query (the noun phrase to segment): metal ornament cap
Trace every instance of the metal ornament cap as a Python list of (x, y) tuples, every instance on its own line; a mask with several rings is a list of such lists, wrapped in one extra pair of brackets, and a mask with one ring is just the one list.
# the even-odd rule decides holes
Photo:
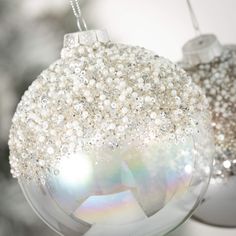
[(93, 44), (97, 42), (104, 43), (106, 43), (110, 41), (108, 34), (106, 30), (89, 30), (87, 31), (82, 31), (80, 32), (72, 33), (65, 35), (64, 40), (64, 48), (71, 48), (76, 47), (80, 45), (86, 45), (88, 46)]
[(186, 43), (183, 47), (183, 54), (184, 56), (183, 61), (187, 63), (188, 65), (193, 66), (204, 63), (208, 63), (214, 59), (215, 58), (221, 56), (222, 52), (223, 52), (223, 48), (216, 36), (212, 34), (204, 34), (206, 35), (201, 35), (192, 39)]

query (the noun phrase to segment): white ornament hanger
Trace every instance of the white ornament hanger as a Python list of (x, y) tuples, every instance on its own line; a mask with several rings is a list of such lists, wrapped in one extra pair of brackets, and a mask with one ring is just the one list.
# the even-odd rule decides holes
[(187, 4), (189, 9), (190, 14), (193, 26), (195, 30), (197, 35), (201, 35), (201, 31), (199, 22), (197, 18), (194, 10), (192, 6), (191, 0), (187, 0)]
[(86, 31), (88, 30), (86, 21), (85, 20), (82, 14), (81, 8), (79, 3), (78, 0), (70, 0), (70, 3), (74, 14), (77, 20), (77, 23), (79, 31)]

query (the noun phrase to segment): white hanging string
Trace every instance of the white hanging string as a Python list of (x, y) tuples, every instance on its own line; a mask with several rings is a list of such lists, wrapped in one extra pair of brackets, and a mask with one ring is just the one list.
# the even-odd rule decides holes
[(201, 35), (201, 32), (199, 23), (193, 8), (191, 2), (191, 0), (187, 0), (187, 4), (189, 9), (190, 14), (193, 26), (197, 35)]
[(79, 31), (87, 31), (87, 25), (85, 20), (82, 15), (82, 13), (79, 2), (77, 1), (79, 0), (70, 0), (70, 3), (74, 14), (77, 20), (77, 23)]

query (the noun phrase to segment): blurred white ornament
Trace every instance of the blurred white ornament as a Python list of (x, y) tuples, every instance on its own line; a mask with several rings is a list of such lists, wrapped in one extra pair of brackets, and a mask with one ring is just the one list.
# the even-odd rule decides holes
[(202, 222), (213, 225), (228, 227), (236, 227), (236, 192), (234, 187), (236, 183), (236, 94), (236, 46), (222, 46), (215, 35), (211, 35), (201, 34), (200, 27), (190, 0), (187, 0), (187, 2), (191, 16), (193, 25), (196, 31), (199, 36), (189, 41), (184, 45), (183, 50), (184, 57), (181, 63), (183, 68), (192, 76), (194, 82), (200, 86), (204, 91), (209, 101), (213, 117), (212, 124), (215, 134), (216, 151), (215, 156), (213, 174), (208, 191), (202, 204), (195, 213), (195, 217)]
[(183, 68), (189, 73), (195, 83), (199, 85), (205, 92), (209, 101), (211, 109), (213, 115), (212, 126), (215, 132), (216, 153), (213, 174), (210, 187), (203, 203), (195, 215), (201, 221), (214, 225), (230, 227), (236, 227), (236, 209), (235, 205), (236, 197), (236, 190), (231, 186), (235, 185), (236, 165), (236, 52), (235, 47), (223, 46), (221, 45), (215, 35), (201, 35), (186, 43), (183, 49), (184, 57), (182, 64)]
[(0, 145), (7, 142), (7, 140), (9, 136), (9, 131), (11, 124), (11, 118), (15, 107), (16, 101), (17, 100), (13, 83), (11, 79), (5, 72), (1, 71), (0, 72)]
[(17, 235), (17, 236), (34, 235), (34, 236), (39, 235), (55, 236), (55, 233), (43, 224), (34, 213), (26, 201), (17, 182), (15, 181), (6, 179), (1, 176), (0, 179), (0, 187), (1, 191), (0, 204), (0, 236), (6, 235), (10, 236)]
[(9, 141), (10, 149), (10, 161), (13, 175), (18, 178), (25, 195), (38, 214), (56, 231), (64, 235), (85, 235), (89, 236), (102, 235), (106, 236), (115, 235), (163, 235), (175, 228), (191, 215), (201, 199), (207, 187), (211, 173), (213, 148), (209, 114), (207, 110), (208, 105), (199, 88), (193, 84), (184, 71), (169, 61), (143, 48), (111, 43), (105, 31), (87, 31), (66, 35), (61, 58), (44, 71), (24, 95), (14, 117)]
[(69, 8), (69, 6), (68, 1), (64, 1), (52, 0), (49, 1), (45, 0), (36, 1), (38, 0), (23, 0), (21, 11), (25, 13), (27, 12), (28, 13), (28, 17), (35, 18), (41, 17), (46, 14), (60, 15), (67, 12)]

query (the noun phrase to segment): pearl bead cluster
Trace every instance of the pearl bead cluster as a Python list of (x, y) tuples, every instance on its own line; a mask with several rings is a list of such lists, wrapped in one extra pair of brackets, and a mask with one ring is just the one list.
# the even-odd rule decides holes
[(236, 174), (236, 50), (229, 47), (225, 47), (222, 56), (214, 59), (211, 63), (198, 65), (193, 67), (188, 66), (187, 64), (183, 65), (184, 69), (191, 75), (193, 79), (205, 92), (209, 101), (213, 116), (213, 120), (212, 125), (215, 131), (216, 155), (214, 173), (214, 178), (222, 178), (227, 177), (232, 174)]
[(53, 64), (38, 77), (25, 93), (18, 107), (14, 117), (9, 139), (10, 153), (10, 160), (13, 176), (30, 180), (43, 180), (48, 173), (59, 174), (55, 167), (62, 157), (79, 152), (95, 152), (99, 153), (103, 150), (109, 150), (114, 151), (131, 146), (139, 148), (165, 140), (180, 142), (188, 135), (198, 132), (198, 118), (202, 113), (202, 119), (208, 119), (207, 102), (200, 89), (191, 80), (184, 71), (174, 64), (167, 60), (158, 56), (151, 52), (142, 48), (110, 43), (103, 43), (97, 42), (89, 46), (83, 45), (70, 46), (63, 49), (61, 54), (62, 58)]

